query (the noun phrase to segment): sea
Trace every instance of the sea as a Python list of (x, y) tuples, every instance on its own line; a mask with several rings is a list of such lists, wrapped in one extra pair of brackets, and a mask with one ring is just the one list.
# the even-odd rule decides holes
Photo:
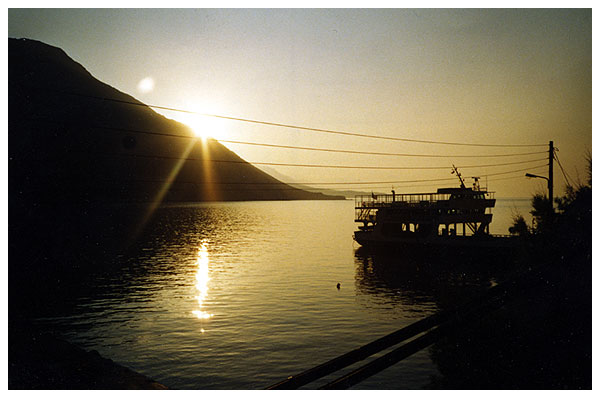
[[(241, 390), (263, 389), (422, 319), (458, 301), (466, 290), (485, 288), (495, 283), (494, 276), (488, 272), (473, 278), (463, 273), (445, 278), (431, 278), (419, 271), (419, 260), (405, 258), (401, 253), (383, 258), (362, 252), (351, 236), (355, 229), (353, 200), (329, 201), (239, 202), (171, 204), (158, 207), (143, 232), (129, 250), (109, 258), (110, 267), (90, 271), (90, 282), (85, 289), (74, 289), (59, 313), (37, 314), (36, 324), (87, 350), (96, 350), (103, 356), (143, 374), (173, 389)], [(353, 389), (423, 389), (442, 376), (430, 349), (424, 349), (356, 385)], [(497, 199), (491, 233), (507, 234), (513, 216), (520, 213), (529, 221), (529, 199)], [(303, 387), (314, 389), (368, 362), (370, 358)], [(484, 261), (475, 268), (487, 266)]]

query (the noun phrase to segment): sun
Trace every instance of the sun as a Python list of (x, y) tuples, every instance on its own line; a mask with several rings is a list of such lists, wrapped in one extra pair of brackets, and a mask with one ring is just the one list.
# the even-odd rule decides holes
[(191, 129), (195, 136), (204, 140), (211, 138), (218, 140), (226, 140), (229, 136), (228, 131), (230, 127), (227, 120), (223, 118), (213, 115), (218, 115), (223, 114), (222, 107), (212, 102), (197, 100), (188, 100), (181, 103), (180, 107), (181, 111), (166, 113), (173, 119), (186, 125)]
[(215, 117), (207, 116), (199, 114), (190, 114), (185, 117), (183, 122), (190, 127), (198, 138), (206, 139), (213, 138), (217, 140), (225, 138), (226, 132), (222, 121)]

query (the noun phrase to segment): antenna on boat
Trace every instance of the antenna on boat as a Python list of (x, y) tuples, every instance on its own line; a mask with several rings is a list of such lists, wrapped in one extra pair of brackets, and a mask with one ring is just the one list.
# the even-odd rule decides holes
[(453, 169), (451, 173), (452, 174), (456, 174), (460, 181), (461, 186), (459, 187), (463, 188), (467, 188), (466, 187), (460, 173), (459, 172), (455, 165), (453, 163), (452, 167)]
[(474, 181), (473, 184), (473, 190), (476, 191), (480, 191), (480, 185), (479, 183), (480, 177), (472, 177)]

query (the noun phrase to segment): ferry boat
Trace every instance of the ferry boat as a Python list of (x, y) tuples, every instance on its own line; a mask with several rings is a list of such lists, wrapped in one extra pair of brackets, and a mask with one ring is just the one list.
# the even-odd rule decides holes
[(466, 187), (463, 179), (454, 165), (452, 172), (460, 179), (460, 188), (440, 188), (434, 193), (396, 194), (393, 189), (391, 195), (360, 195), (355, 197), (355, 222), (362, 224), (354, 234), (354, 240), (364, 247), (395, 247), (418, 246), (424, 248), (435, 246), (488, 248), (510, 246), (512, 239), (504, 236), (494, 236), (489, 233), (489, 226), (492, 220), (491, 210), (495, 205), (494, 193), (480, 187), (479, 178), (475, 176), (472, 187)]

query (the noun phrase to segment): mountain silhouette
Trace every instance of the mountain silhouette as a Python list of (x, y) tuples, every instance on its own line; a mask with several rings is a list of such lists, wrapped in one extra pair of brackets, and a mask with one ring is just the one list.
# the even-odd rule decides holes
[(106, 266), (102, 259), (128, 248), (150, 221), (158, 205), (167, 202), (344, 199), (294, 188), (272, 177), (245, 161), (215, 140), (198, 140), (188, 126), (164, 117), (134, 98), (97, 80), (81, 65), (70, 59), (63, 50), (37, 41), (25, 39), (8, 39), (8, 113), (9, 283), (11, 292), (21, 297), (17, 304), (30, 296), (20, 292), (24, 285), (33, 285), (33, 278), (38, 278), (36, 286), (62, 283), (79, 268)]
[(18, 195), (29, 195), (37, 201), (45, 203), (136, 202), (154, 202), (320, 199), (342, 199), (294, 188), (279, 181), (245, 161), (217, 141), (197, 139), (189, 127), (181, 123), (165, 118), (134, 98), (97, 80), (79, 64), (68, 57), (61, 49), (36, 41), (24, 39), (9, 39), (9, 128), (10, 192)]

